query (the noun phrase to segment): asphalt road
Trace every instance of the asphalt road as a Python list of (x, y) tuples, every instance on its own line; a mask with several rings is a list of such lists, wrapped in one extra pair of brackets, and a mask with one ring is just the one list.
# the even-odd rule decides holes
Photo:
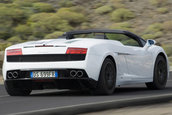
[(171, 74), (167, 84), (167, 88), (163, 90), (148, 90), (144, 84), (128, 86), (123, 86), (119, 88), (116, 89), (113, 95), (107, 96), (95, 96), (88, 94), (88, 92), (75, 91), (65, 90), (45, 90), (33, 91), (31, 95), (26, 97), (14, 97), (8, 96), (5, 90), (3, 85), (0, 85), (0, 115), (10, 114), (14, 114), (23, 112), (32, 111), (43, 109), (53, 108), (58, 107), (62, 107), (76, 105), (89, 103), (100, 102), (115, 100), (127, 99), (141, 97), (156, 95), (167, 94), (172, 93), (172, 72)]

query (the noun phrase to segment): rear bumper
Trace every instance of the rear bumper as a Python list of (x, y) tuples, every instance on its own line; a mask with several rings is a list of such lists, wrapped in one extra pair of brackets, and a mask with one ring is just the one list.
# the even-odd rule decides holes
[[(38, 89), (80, 89), (78, 90), (85, 89), (92, 89), (96, 88), (97, 84), (97, 82), (91, 78), (89, 78), (85, 70), (81, 69), (51, 69), (45, 71), (57, 71), (58, 73), (58, 77), (51, 78), (47, 77), (41, 78), (32, 78), (30, 74), (32, 71), (36, 71), (34, 70), (10, 70), (6, 72), (7, 79), (5, 80), (6, 84), (12, 85), (13, 88), (25, 88), (25, 87), (33, 89), (33, 90)], [(72, 71), (81, 71), (83, 72), (82, 77), (78, 77), (77, 75), (75, 76), (73, 76), (69, 73)], [(14, 78), (15, 77), (8, 77), (9, 75), (9, 73), (14, 73), (16, 72), (18, 73), (18, 77)], [(44, 71), (42, 70), (36, 70), (39, 71)]]
[(21, 79), (5, 80), (5, 83), (12, 86), (12, 87), (17, 89), (18, 88), (31, 88), (32, 90), (49, 89), (73, 89), (80, 90), (91, 89), (95, 89), (97, 85), (97, 82), (94, 80), (90, 78), (66, 78), (50, 79), (35, 79), (27, 78), (23, 78)]
[(3, 76), (5, 81), (7, 78), (7, 72), (10, 71), (15, 71), (13, 70), (22, 71), (31, 71), (42, 70), (40, 71), (49, 70), (54, 70), (69, 69), (84, 69), (85, 71), (85, 65), (86, 67), (85, 61), (71, 61), (67, 62), (34, 62), (36, 63), (32, 62), (22, 62), (24, 63), (10, 62), (12, 63), (5, 62), (3, 68)]

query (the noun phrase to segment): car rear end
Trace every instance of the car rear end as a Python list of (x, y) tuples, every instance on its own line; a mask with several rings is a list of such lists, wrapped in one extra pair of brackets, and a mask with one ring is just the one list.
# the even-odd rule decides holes
[(48, 44), (50, 45), (38, 44), (36, 45), (32, 45), (14, 46), (7, 48), (5, 52), (5, 55), (3, 67), (3, 75), (5, 83), (12, 86), (12, 88), (19, 88), (24, 87), (22, 88), (28, 87), (32, 89), (58, 88), (59, 89), (77, 89), (94, 88), (97, 82), (88, 76), (87, 67), (88, 50), (90, 50), (86, 47), (70, 47), (66, 45), (56, 45)]

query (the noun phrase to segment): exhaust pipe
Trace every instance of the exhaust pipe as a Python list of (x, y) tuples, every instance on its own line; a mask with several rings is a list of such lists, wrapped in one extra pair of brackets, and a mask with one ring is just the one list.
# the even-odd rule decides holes
[(82, 77), (83, 76), (83, 72), (82, 71), (78, 71), (77, 73), (77, 77)]
[(18, 76), (18, 72), (16, 71), (14, 72), (13, 73), (13, 78), (17, 78)]
[(11, 72), (8, 73), (8, 77), (9, 79), (13, 78), (13, 73)]
[(77, 74), (78, 73), (74, 70), (73, 70), (71, 71), (70, 72), (70, 76), (75, 77)]

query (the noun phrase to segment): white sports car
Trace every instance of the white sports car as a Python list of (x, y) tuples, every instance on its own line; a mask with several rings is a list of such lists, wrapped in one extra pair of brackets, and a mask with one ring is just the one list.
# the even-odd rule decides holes
[(4, 83), (7, 91), (9, 95), (14, 96), (29, 95), (32, 90), (39, 89), (51, 88), (64, 89), (88, 89), (93, 92), (101, 94), (112, 94), (116, 86), (127, 84), (146, 83), (147, 88), (156, 89), (161, 89), (165, 88), (166, 84), (169, 74), (169, 67), (167, 55), (161, 47), (156, 45), (154, 40), (149, 40), (145, 41), (140, 37), (130, 32), (121, 30), (82, 30), (80, 31), (75, 31), (67, 32), (62, 36), (57, 39), (53, 39), (37, 41), (33, 41), (19, 44), (11, 46), (6, 48), (3, 66), (3, 73)]

